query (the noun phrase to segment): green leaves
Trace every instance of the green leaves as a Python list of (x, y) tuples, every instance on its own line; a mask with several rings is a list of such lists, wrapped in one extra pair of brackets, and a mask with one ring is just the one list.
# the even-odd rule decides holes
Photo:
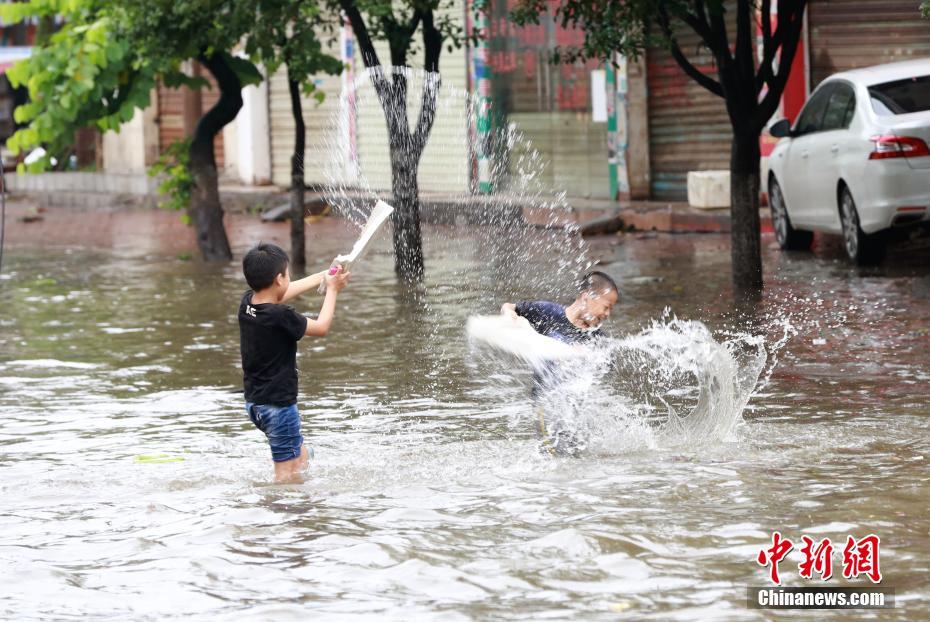
[(257, 0), (256, 5), (257, 20), (247, 35), (245, 50), (253, 61), (262, 63), (271, 75), (283, 64), (287, 65), (289, 76), (301, 83), (305, 92), (311, 93), (314, 89), (308, 81), (314, 74), (325, 73), (333, 75), (342, 73), (342, 62), (324, 49), (319, 33), (331, 30), (341, 24), (338, 11), (323, 14), (317, 3), (290, 0)]
[(243, 87), (250, 85), (256, 85), (261, 83), (263, 79), (262, 74), (254, 64), (248, 60), (237, 56), (233, 56), (228, 54), (223, 54), (226, 60), (239, 79)]
[[(610, 62), (615, 52), (635, 60), (657, 37), (654, 33), (660, 11), (676, 12), (687, 9), (689, 3), (683, 0), (607, 0), (603, 2), (593, 2), (589, 0), (564, 0), (556, 5), (552, 5), (544, 0), (517, 0), (510, 17), (519, 25), (539, 23), (542, 16), (564, 27), (575, 27), (583, 30), (585, 35), (582, 46), (558, 46), (553, 53), (553, 62), (569, 62), (584, 58), (599, 58)], [(721, 0), (705, 0), (709, 8), (715, 5), (722, 6)]]
[[(159, 203), (159, 207), (175, 210), (182, 210), (188, 206), (195, 184), (194, 176), (189, 172), (191, 138), (176, 141), (166, 148), (158, 159), (149, 169), (149, 175), (155, 177), (161, 175), (162, 179), (158, 187), (158, 192), (167, 198)], [(189, 226), (192, 222), (186, 213), (181, 220)]]
[[(38, 40), (30, 57), (17, 63), (6, 72), (13, 85), (27, 87), (30, 102), (14, 110), (15, 121), (25, 125), (10, 138), (7, 145), (15, 153), (30, 151), (40, 146), (48, 152), (29, 170), (41, 170), (50, 166), (52, 158), (60, 159), (70, 150), (76, 130), (93, 125), (104, 131), (115, 130), (132, 119), (136, 111), (150, 105), (150, 95), (160, 77), (167, 86), (197, 88), (209, 85), (205, 78), (185, 76), (180, 70), (181, 62), (198, 56), (211, 46), (221, 49), (232, 49), (255, 22), (254, 0), (188, 0), (184, 2), (169, 0), (32, 0), (0, 5), (0, 17), (7, 23), (19, 22), (29, 18), (62, 17), (63, 24), (57, 31)], [(229, 58), (243, 84), (258, 84), (262, 75), (249, 60)]]
[(14, 134), (7, 144), (15, 154), (43, 145), (48, 153), (29, 169), (37, 170), (50, 166), (52, 158), (63, 156), (70, 148), (76, 130), (95, 123), (106, 129), (132, 118), (133, 108), (148, 105), (148, 91), (138, 89), (140, 84), (153, 85), (153, 80), (128, 80), (126, 68), (129, 58), (129, 46), (112, 35), (113, 24), (108, 14), (89, 11), (94, 3), (88, 0), (51, 1), (35, 0), (29, 3), (2, 6), (0, 12), (6, 17), (23, 19), (31, 15), (41, 16), (55, 10), (64, 11), (65, 24), (42, 45), (36, 45), (31, 56), (15, 64), (6, 74), (13, 85), (27, 87), (30, 101), (13, 112), (17, 123), (27, 125)]

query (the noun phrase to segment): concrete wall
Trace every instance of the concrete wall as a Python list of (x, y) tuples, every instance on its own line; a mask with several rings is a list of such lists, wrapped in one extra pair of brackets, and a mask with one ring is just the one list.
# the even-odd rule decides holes
[(9, 174), (6, 179), (10, 193), (56, 192), (65, 194), (76, 193), (149, 195), (156, 192), (158, 181), (148, 175), (81, 172), (54, 172), (35, 174)]
[(158, 117), (157, 94), (153, 89), (151, 96), (151, 105), (144, 110), (137, 110), (131, 120), (120, 127), (119, 131), (109, 131), (103, 135), (103, 172), (117, 174), (144, 174), (149, 166), (157, 159), (159, 153), (157, 115)]
[(641, 56), (639, 60), (628, 64), (628, 91), (627, 100), (628, 138), (627, 165), (631, 199), (637, 200), (648, 199), (650, 194), (649, 114), (647, 106), (648, 101), (646, 79), (645, 59)]
[(269, 185), (272, 181), (271, 169), (268, 79), (259, 84), (242, 89), (243, 106), (235, 120), (223, 129), (224, 160), (224, 171), (227, 177), (247, 185)]

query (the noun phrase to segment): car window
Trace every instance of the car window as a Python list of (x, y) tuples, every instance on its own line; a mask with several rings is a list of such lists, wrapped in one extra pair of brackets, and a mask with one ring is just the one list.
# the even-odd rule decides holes
[(880, 116), (889, 116), (930, 110), (930, 76), (920, 76), (874, 85), (868, 87), (873, 110)]
[(823, 118), (821, 130), (826, 131), (847, 128), (851, 121), (855, 103), (855, 95), (851, 86), (844, 83), (838, 83), (835, 87), (827, 105)]
[(834, 89), (834, 84), (828, 84), (817, 90), (805, 106), (800, 115), (794, 130), (795, 135), (803, 135), (821, 130), (822, 119), (830, 97)]

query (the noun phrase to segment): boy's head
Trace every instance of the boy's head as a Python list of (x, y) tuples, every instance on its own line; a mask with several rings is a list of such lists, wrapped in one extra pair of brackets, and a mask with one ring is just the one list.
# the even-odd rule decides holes
[(590, 328), (598, 326), (609, 317), (613, 307), (619, 300), (619, 290), (614, 280), (604, 272), (596, 271), (584, 275), (579, 284), (578, 293), (575, 303), (581, 308), (580, 319)]
[(261, 242), (248, 251), (243, 259), (243, 272), (250, 288), (255, 292), (273, 288), (276, 293), (283, 295), (290, 283), (288, 256), (284, 250), (273, 244)]

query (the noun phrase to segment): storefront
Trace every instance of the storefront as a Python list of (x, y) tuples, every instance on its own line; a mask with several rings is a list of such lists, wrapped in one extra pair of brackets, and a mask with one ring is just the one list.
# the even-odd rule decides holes
[[(684, 200), (687, 196), (687, 175), (690, 170), (729, 170), (732, 130), (724, 99), (710, 92), (684, 73), (665, 46), (655, 45), (647, 49), (646, 60), (647, 64), (650, 182), (650, 197), (657, 200)], [(717, 68), (711, 53), (696, 33), (689, 27), (682, 25), (676, 29), (676, 38), (679, 47), (692, 64), (703, 73), (717, 80)], [(735, 29), (734, 11), (729, 11), (728, 29)]]
[(808, 26), (810, 46), (810, 89), (815, 88), (823, 79), (836, 72), (873, 65), (905, 60), (930, 57), (930, 22), (921, 18), (916, 0), (811, 0), (808, 11)]
[[(535, 149), (539, 154), (539, 162), (544, 165), (541, 177), (544, 186), (572, 197), (608, 198), (610, 194), (607, 141), (607, 121), (605, 72), (601, 63), (593, 60), (555, 65), (548, 62), (556, 46), (577, 46), (583, 42), (584, 33), (579, 30), (564, 28), (554, 22), (550, 14), (540, 16), (539, 24), (517, 27), (508, 16), (514, 5), (514, 0), (491, 0), (487, 17), (487, 66), (493, 125), (497, 128), (512, 126), (530, 140), (524, 144), (516, 143), (517, 152), (509, 154), (513, 163), (523, 156), (519, 149)], [(508, 179), (494, 180), (499, 189), (507, 189)], [(598, 98), (592, 98), (592, 80)]]

